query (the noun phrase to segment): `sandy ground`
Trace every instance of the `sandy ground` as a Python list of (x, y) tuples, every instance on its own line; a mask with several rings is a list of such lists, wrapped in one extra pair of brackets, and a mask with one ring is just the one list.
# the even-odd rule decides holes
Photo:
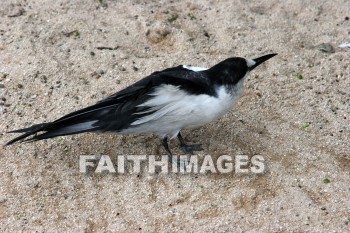
[[(231, 175), (209, 174), (204, 175), (158, 174), (96, 174), (92, 170), (85, 174), (79, 173), (79, 155), (109, 155), (112, 159), (119, 155), (164, 155), (159, 139), (154, 136), (129, 136), (85, 134), (66, 137), (29, 144), (20, 144), (0, 149), (0, 232), (176, 232), (350, 232), (350, 62), (350, 49), (335, 48), (340, 44), (350, 39), (350, 5), (348, 0), (278, 1), (150, 1), (140, 0), (128, 1), (90, 0), (81, 1), (59, 0), (4, 0), (0, 4), (0, 145), (12, 138), (6, 131), (56, 119), (62, 115), (86, 106), (129, 85), (154, 71), (181, 64), (209, 67), (226, 58), (234, 56), (256, 57), (272, 52), (280, 54), (252, 72), (245, 84), (245, 94), (234, 109), (218, 121), (198, 129), (183, 131), (187, 141), (203, 143), (205, 150), (196, 154), (201, 155), (210, 154), (214, 159), (222, 155), (263, 155), (267, 169), (264, 174)], [(334, 51), (322, 52), (323, 44), (328, 42), (334, 46)], [(171, 147), (175, 154), (181, 154), (176, 141), (172, 141)]]

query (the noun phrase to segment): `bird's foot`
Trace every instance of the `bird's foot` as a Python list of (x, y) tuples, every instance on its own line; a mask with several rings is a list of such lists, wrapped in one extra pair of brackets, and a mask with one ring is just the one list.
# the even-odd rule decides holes
[(202, 145), (203, 144), (192, 144), (188, 145), (186, 144), (182, 144), (184, 145), (180, 145), (180, 146), (182, 150), (185, 154), (189, 154), (192, 155), (194, 151), (199, 151), (203, 150)]
[(186, 144), (180, 132), (179, 132), (177, 136), (180, 142), (180, 147), (185, 154), (189, 154), (192, 155), (194, 151), (199, 151), (203, 150), (202, 145), (200, 144)]

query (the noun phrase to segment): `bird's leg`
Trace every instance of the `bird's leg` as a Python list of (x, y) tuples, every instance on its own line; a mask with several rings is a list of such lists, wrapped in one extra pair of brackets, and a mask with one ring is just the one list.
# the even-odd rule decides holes
[(169, 148), (168, 141), (168, 139), (166, 135), (162, 140), (162, 143), (163, 147), (165, 150), (168, 156), (169, 160), (169, 162), (171, 162), (173, 157), (171, 152)]
[(202, 145), (200, 144), (192, 144), (190, 145), (186, 144), (180, 132), (179, 132), (177, 136), (180, 142), (180, 146), (182, 150), (185, 154), (193, 154), (194, 151), (199, 151), (203, 150)]
[(181, 166), (181, 160), (177, 160), (176, 156), (175, 158), (174, 158), (171, 151), (170, 150), (168, 144), (168, 138), (166, 137), (165, 136), (162, 140), (162, 144), (168, 156), (168, 161), (170, 165), (174, 166), (174, 165), (178, 167)]

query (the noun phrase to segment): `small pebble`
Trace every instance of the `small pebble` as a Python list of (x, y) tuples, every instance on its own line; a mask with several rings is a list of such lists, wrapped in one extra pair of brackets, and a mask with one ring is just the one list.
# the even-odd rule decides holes
[(95, 72), (91, 74), (91, 76), (97, 79), (98, 79), (102, 76), (101, 75), (96, 73), (97, 72)]
[(8, 75), (9, 74), (1, 73), (0, 76), (0, 81), (3, 81), (5, 78), (6, 80), (6, 78)]
[(0, 88), (5, 88), (5, 85), (4, 84), (0, 84)]
[(329, 43), (323, 43), (315, 47), (319, 50), (326, 53), (334, 53), (335, 51), (334, 46)]
[(21, 89), (23, 88), (23, 85), (22, 84), (18, 84), (17, 87)]
[(97, 72), (95, 70), (92, 74), (91, 72), (91, 77), (98, 79), (105, 73), (103, 70), (101, 70)]
[(17, 8), (12, 12), (7, 16), (9, 17), (17, 17), (22, 16), (25, 12), (25, 10), (21, 7), (19, 8)]
[(42, 75), (40, 78), (41, 82), (43, 83), (47, 83), (47, 76), (46, 75)]

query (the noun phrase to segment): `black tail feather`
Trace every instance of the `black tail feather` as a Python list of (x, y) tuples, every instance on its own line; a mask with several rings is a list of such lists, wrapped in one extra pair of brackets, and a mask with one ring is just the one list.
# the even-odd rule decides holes
[(18, 141), (20, 141), (34, 134), (47, 126), (50, 123), (45, 123), (41, 124), (37, 124), (30, 127), (16, 130), (10, 131), (7, 133), (25, 133), (13, 139), (5, 144), (5, 146), (8, 146)]
[(59, 136), (63, 136), (93, 131), (100, 129), (98, 126), (94, 126), (89, 122), (84, 122), (79, 124), (71, 125), (67, 124), (63, 121), (58, 123), (55, 122), (36, 125), (23, 129), (11, 131), (8, 133), (23, 133), (23, 134), (13, 139), (5, 144), (6, 147), (17, 142), (30, 142), (35, 141), (52, 138)]
[(33, 125), (33, 126), (27, 128), (11, 131), (8, 133), (23, 133), (23, 134), (13, 139), (5, 144), (6, 147), (17, 142), (30, 142), (35, 141), (61, 136), (76, 134), (86, 132), (97, 131), (106, 128), (106, 124), (109, 124), (108, 119), (106, 122), (106, 116), (110, 116), (109, 112), (110, 114), (116, 106), (108, 106), (110, 107), (103, 106), (105, 107), (92, 109), (94, 108), (91, 107), (77, 111), (61, 118), (53, 122)]
[(42, 128), (43, 128), (49, 124), (51, 123), (41, 123), (43, 124), (38, 124), (30, 126), (31, 127), (15, 130), (6, 132), (9, 133), (25, 133), (34, 131), (39, 130)]
[(23, 140), (23, 142), (32, 142), (41, 140), (46, 139), (52, 138), (60, 136), (66, 136), (75, 134), (80, 133), (89, 132), (93, 131), (91, 129), (88, 129), (84, 130), (78, 131), (66, 133), (61, 131), (62, 130), (57, 130), (51, 131), (36, 135), (30, 138)]

